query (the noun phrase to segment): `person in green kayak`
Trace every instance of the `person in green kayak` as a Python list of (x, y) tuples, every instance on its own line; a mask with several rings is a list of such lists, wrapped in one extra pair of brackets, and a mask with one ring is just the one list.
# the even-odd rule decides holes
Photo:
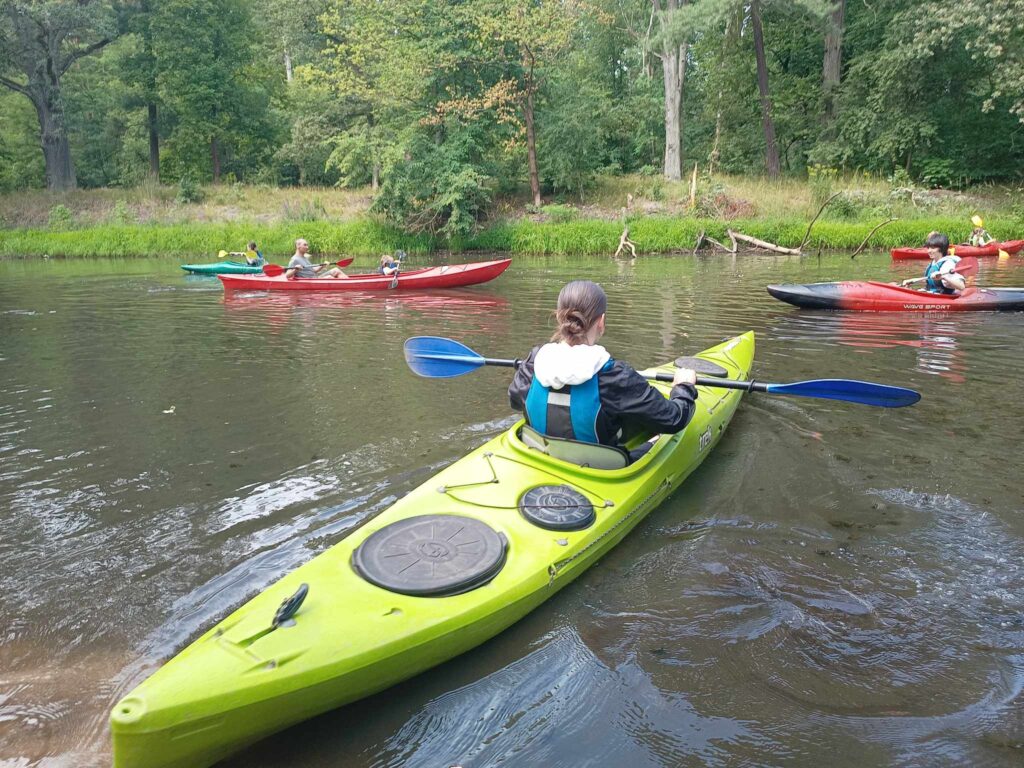
[(345, 278), (348, 276), (339, 268), (335, 267), (323, 273), (323, 269), (330, 264), (314, 264), (309, 261), (306, 255), (309, 250), (309, 244), (305, 239), (300, 238), (295, 241), (296, 250), (289, 262), (285, 274), (286, 279), (291, 279), (295, 277), (304, 278)]
[(974, 226), (969, 239), (969, 244), (978, 247), (984, 246), (995, 241), (984, 228), (984, 223), (982, 218), (978, 215), (972, 216), (972, 223)]
[[(676, 369), (670, 396), (666, 397), (627, 363), (613, 359), (604, 347), (596, 344), (605, 331), (607, 299), (602, 287), (590, 281), (580, 280), (567, 283), (559, 294), (556, 314), (557, 328), (549, 343), (534, 348), (518, 367), (508, 391), (511, 407), (523, 412), (529, 426), (549, 437), (622, 447), (628, 438), (639, 433), (675, 433), (684, 429), (693, 416), (697, 396), (695, 371), (683, 368)], [(653, 440), (629, 452), (630, 461), (636, 461), (654, 445)]]
[(244, 255), (247, 265), (252, 266), (262, 266), (266, 263), (262, 253), (258, 250), (256, 241), (250, 241), (247, 246), (247, 250)]
[(930, 260), (923, 277), (904, 280), (899, 284), (904, 287), (924, 281), (928, 292), (951, 295), (963, 291), (966, 287), (966, 281), (964, 277), (956, 272), (959, 257), (949, 254), (949, 240), (947, 236), (941, 233), (932, 231), (925, 242)]

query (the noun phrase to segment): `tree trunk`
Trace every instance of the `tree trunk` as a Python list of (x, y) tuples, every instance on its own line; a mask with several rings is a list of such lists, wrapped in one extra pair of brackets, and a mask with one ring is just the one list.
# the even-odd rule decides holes
[(214, 137), (211, 141), (210, 145), (212, 166), (213, 180), (214, 183), (219, 183), (221, 176), (221, 161), (217, 137)]
[(534, 84), (532, 74), (527, 79), (525, 106), (525, 120), (527, 140), (528, 164), (529, 179), (534, 206), (539, 207), (542, 203), (540, 191), (536, 149), (536, 141), (534, 119), (534, 107), (533, 98)]
[(160, 175), (159, 140), (157, 104), (151, 102), (147, 104), (147, 123), (149, 135), (149, 150), (150, 170), (149, 175), (155, 181), (159, 183)]
[(45, 95), (35, 92), (30, 96), (36, 108), (41, 130), (41, 147), (44, 155), (47, 189), (54, 191), (62, 191), (76, 188), (77, 182), (64, 120), (64, 114), (58, 89), (47, 89)]
[(286, 74), (286, 82), (291, 83), (293, 79), (293, 72), (292, 63), (289, 51), (285, 47), (284, 52), (284, 59)]
[(752, 0), (750, 7), (751, 20), (754, 42), (758, 84), (762, 115), (762, 123), (766, 146), (766, 168), (769, 178), (777, 178), (780, 174), (780, 162), (772, 114), (772, 106), (769, 93), (769, 86), (760, 9), (758, 0)]
[(823, 75), (822, 86), (824, 102), (824, 120), (827, 125), (831, 124), (835, 116), (835, 91), (841, 82), (842, 39), (844, 28), (845, 0), (840, 0), (830, 15), (825, 38), (825, 48), (823, 60)]
[[(663, 70), (665, 138), (664, 177), (670, 180), (681, 180), (682, 156), (681, 140), (682, 126), (682, 104), (688, 47), (687, 43), (676, 44), (669, 39), (657, 55), (661, 59)], [(660, 10), (660, 0), (653, 0), (653, 5), (659, 16), (662, 33), (666, 33), (673, 13), (687, 0), (667, 0), (664, 16)]]
[(371, 189), (373, 192), (377, 192), (379, 188), (379, 183), (381, 166), (379, 162), (374, 161), (372, 165), (371, 178)]

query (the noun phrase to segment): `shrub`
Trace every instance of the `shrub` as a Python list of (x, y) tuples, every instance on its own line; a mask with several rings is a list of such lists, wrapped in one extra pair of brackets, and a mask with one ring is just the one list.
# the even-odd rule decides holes
[(51, 229), (68, 229), (73, 223), (73, 214), (64, 204), (59, 204), (52, 207), (49, 212), (48, 219), (48, 224)]
[(546, 205), (541, 208), (541, 212), (545, 214), (551, 221), (558, 223), (563, 223), (573, 221), (578, 218), (578, 210), (572, 206), (561, 204), (556, 205)]
[(198, 183), (189, 175), (185, 175), (180, 178), (178, 191), (175, 199), (177, 203), (185, 204), (202, 202), (204, 195), (203, 191)]
[(108, 221), (112, 223), (124, 225), (137, 223), (137, 218), (124, 199), (118, 199), (108, 215)]

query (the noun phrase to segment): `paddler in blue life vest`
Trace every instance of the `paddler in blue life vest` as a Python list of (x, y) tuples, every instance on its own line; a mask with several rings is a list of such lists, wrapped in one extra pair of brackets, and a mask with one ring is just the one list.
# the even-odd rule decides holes
[[(676, 433), (684, 429), (693, 416), (697, 396), (695, 371), (678, 367), (668, 399), (627, 363), (612, 358), (605, 348), (596, 343), (605, 332), (607, 298), (602, 288), (593, 282), (580, 280), (567, 283), (559, 294), (556, 315), (557, 328), (550, 342), (534, 348), (516, 371), (509, 393), (511, 408), (524, 412), (528, 424), (539, 432), (550, 437), (621, 447), (628, 438), (639, 433)], [(630, 461), (635, 461), (655, 444), (649, 442), (629, 452)]]
[(925, 244), (930, 260), (923, 277), (904, 280), (899, 284), (904, 287), (919, 282), (926, 282), (926, 291), (941, 294), (951, 295), (964, 290), (966, 286), (966, 279), (955, 271), (960, 260), (957, 256), (949, 255), (949, 240), (947, 236), (938, 232), (931, 232), (928, 237)]

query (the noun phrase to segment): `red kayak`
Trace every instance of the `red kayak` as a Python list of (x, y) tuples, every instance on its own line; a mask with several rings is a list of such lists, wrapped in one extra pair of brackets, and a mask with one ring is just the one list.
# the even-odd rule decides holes
[[(973, 246), (965, 244), (958, 244), (950, 247), (950, 253), (962, 257), (974, 256), (981, 257), (998, 256), (1001, 249), (1010, 255), (1015, 254), (1024, 249), (1024, 239), (1002, 242), (993, 242), (983, 246)], [(929, 260), (927, 248), (896, 248), (891, 250), (891, 255), (893, 260)]]
[(993, 288), (981, 289), (970, 287), (958, 296), (933, 293), (877, 282), (848, 281), (830, 283), (771, 285), (766, 288), (773, 297), (802, 308), (867, 311), (1005, 311), (1024, 310), (1024, 288)]
[(497, 277), (509, 267), (511, 259), (489, 261), (427, 268), (400, 273), (396, 282), (395, 277), (376, 274), (365, 274), (353, 275), (346, 278), (287, 278), (282, 275), (273, 277), (262, 275), (218, 275), (225, 290), (338, 291), (417, 290), (459, 287), (484, 283)]

